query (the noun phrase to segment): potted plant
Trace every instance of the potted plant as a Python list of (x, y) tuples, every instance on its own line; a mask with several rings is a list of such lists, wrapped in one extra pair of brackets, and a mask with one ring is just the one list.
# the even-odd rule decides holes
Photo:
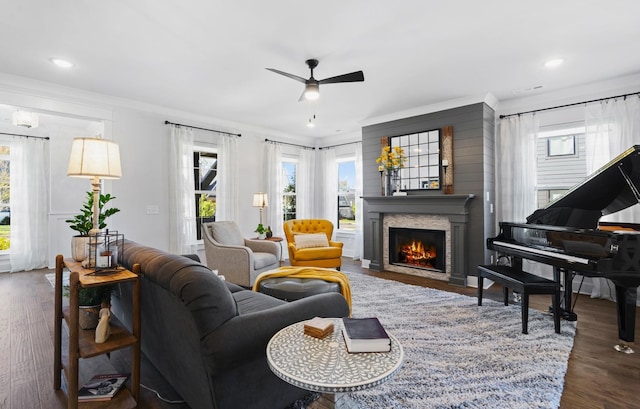
[[(87, 250), (87, 246), (89, 233), (93, 226), (93, 209), (94, 197), (93, 192), (89, 191), (85, 202), (81, 208), (79, 214), (75, 215), (73, 219), (64, 220), (69, 223), (71, 229), (80, 233), (72, 238), (72, 257), (77, 261), (83, 261), (88, 257)], [(106, 228), (106, 219), (121, 210), (113, 207), (103, 210), (104, 206), (116, 197), (109, 194), (100, 194), (98, 206), (99, 210), (98, 220), (100, 229)]]
[(264, 239), (265, 237), (266, 229), (262, 223), (260, 223), (259, 225), (258, 223), (257, 229), (254, 231), (258, 233), (258, 238), (260, 239)]
[(112, 289), (113, 289), (111, 285), (104, 285), (102, 286), (81, 288), (78, 295), (79, 313), (79, 326), (83, 329), (96, 329), (99, 319), (99, 312), (102, 307), (110, 306), (110, 300)]

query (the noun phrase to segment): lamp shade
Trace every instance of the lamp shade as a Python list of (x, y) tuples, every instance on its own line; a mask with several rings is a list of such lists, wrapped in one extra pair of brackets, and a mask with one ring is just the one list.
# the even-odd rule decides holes
[(268, 202), (267, 195), (268, 194), (260, 192), (253, 195), (253, 207), (258, 207), (262, 208), (268, 206)]
[(83, 138), (74, 138), (72, 146), (68, 169), (68, 176), (91, 178), (97, 177), (101, 179), (119, 179), (122, 175), (121, 170), (119, 148), (118, 144), (112, 141), (99, 138)]

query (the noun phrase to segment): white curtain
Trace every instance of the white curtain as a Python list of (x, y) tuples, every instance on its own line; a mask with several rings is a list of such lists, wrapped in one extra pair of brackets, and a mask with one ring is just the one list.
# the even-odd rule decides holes
[(239, 204), (238, 197), (238, 187), (240, 182), (238, 176), (238, 171), (236, 168), (238, 162), (237, 151), (237, 137), (232, 135), (227, 136), (221, 136), (220, 150), (218, 157), (218, 182), (216, 204), (216, 221), (237, 221), (237, 214), (236, 210)]
[[(628, 98), (611, 99), (587, 105), (585, 119), (586, 135), (587, 175), (592, 173), (632, 146), (640, 142), (640, 98), (637, 94)], [(640, 203), (616, 213), (602, 217), (601, 221), (636, 223), (640, 223)], [(615, 287), (610, 281), (602, 278), (592, 278), (592, 297), (605, 298), (615, 301)]]
[(195, 193), (194, 183), (193, 142), (193, 132), (191, 128), (174, 125), (170, 125), (169, 176), (169, 208), (170, 218), (169, 222), (170, 238), (170, 252), (176, 254), (190, 254), (196, 252), (196, 216), (194, 207)]
[(297, 200), (296, 201), (296, 218), (301, 219), (314, 218), (314, 198), (315, 186), (314, 182), (315, 168), (315, 151), (307, 148), (300, 148), (298, 158), (296, 189)]
[(363, 222), (364, 218), (363, 211), (363, 202), (362, 198), (363, 194), (363, 179), (362, 175), (363, 171), (362, 152), (362, 142), (355, 143), (355, 173), (356, 177), (355, 186), (355, 196), (356, 220), (356, 225), (354, 245), (354, 251), (353, 260), (361, 260), (363, 256)]
[(335, 149), (332, 148), (322, 149), (324, 193), (325, 194), (324, 203), (323, 217), (331, 221), (334, 225), (334, 236), (337, 228), (338, 204), (338, 165), (336, 159)]
[(47, 267), (48, 245), (49, 184), (48, 175), (49, 163), (48, 140), (37, 138), (20, 138), (12, 141), (10, 148), (11, 236), (10, 259), (10, 272), (23, 271)]
[[(497, 201), (497, 206), (496, 210), (497, 220), (519, 223), (525, 223), (527, 217), (537, 209), (537, 160), (536, 141), (539, 127), (537, 118), (535, 114), (523, 114), (502, 119), (496, 143), (496, 173), (498, 182), (496, 187)], [(524, 259), (523, 264), (523, 270), (549, 278), (553, 276), (552, 267)]]
[(508, 221), (521, 223), (525, 222), (525, 218), (537, 209), (536, 177), (537, 167), (536, 138), (538, 131), (538, 123), (534, 114), (523, 114), (502, 119), (496, 143), (496, 149), (497, 201), (497, 216), (499, 221)]
[[(282, 225), (283, 216), (282, 203), (283, 182), (282, 155), (282, 149), (280, 145), (272, 143), (265, 143), (264, 171), (265, 177), (264, 181), (265, 191), (268, 196), (268, 205), (264, 210), (265, 222), (270, 225), (274, 236), (283, 237), (284, 233)], [(287, 257), (286, 250), (284, 256)]]

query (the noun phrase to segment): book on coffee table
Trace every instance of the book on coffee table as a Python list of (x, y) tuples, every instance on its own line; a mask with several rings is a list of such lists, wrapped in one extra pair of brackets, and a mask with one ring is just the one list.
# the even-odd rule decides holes
[(101, 374), (94, 376), (78, 390), (78, 401), (84, 402), (91, 401), (102, 401), (111, 400), (120, 389), (122, 387), (128, 376), (121, 374)]
[(391, 349), (391, 341), (386, 331), (380, 322), (376, 317), (369, 318), (343, 318), (343, 334), (348, 353), (375, 352), (389, 352)]
[(334, 329), (333, 320), (328, 318), (316, 317), (312, 319), (305, 322), (303, 327), (304, 331), (304, 334), (318, 338), (323, 338), (332, 333)]

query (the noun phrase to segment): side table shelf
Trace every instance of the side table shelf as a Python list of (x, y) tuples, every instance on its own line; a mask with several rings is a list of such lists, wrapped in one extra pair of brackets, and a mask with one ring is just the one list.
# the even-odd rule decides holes
[[(140, 394), (140, 298), (139, 265), (134, 265), (133, 272), (126, 270), (104, 276), (88, 275), (94, 270), (84, 269), (79, 262), (57, 255), (56, 260), (54, 350), (54, 390), (60, 390), (62, 383), (62, 373), (64, 372), (68, 388), (67, 395), (69, 409), (84, 408), (104, 408), (131, 409), (138, 406)], [(110, 320), (111, 334), (104, 343), (95, 343), (95, 330), (81, 330), (79, 326), (78, 295), (80, 288), (115, 284), (129, 281), (133, 282), (133, 303), (132, 332), (128, 331), (112, 314)], [(110, 401), (86, 402), (78, 403), (78, 380), (79, 360), (93, 357), (128, 347), (132, 349), (131, 376), (130, 374), (131, 389), (123, 388)], [(62, 275), (65, 267), (70, 270), (69, 287), (69, 306), (63, 307)], [(62, 321), (67, 323), (69, 336), (68, 345), (68, 362), (62, 362)]]

